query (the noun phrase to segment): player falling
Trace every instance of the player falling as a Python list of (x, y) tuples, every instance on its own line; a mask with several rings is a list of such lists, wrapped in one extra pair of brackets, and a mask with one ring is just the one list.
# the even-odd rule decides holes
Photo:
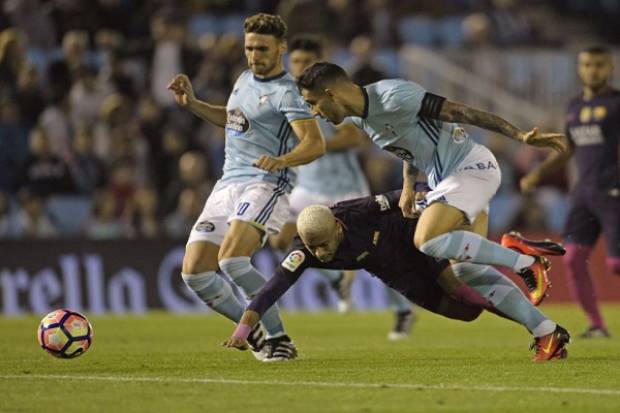
[(550, 155), (541, 165), (520, 180), (522, 190), (529, 191), (535, 188), (545, 176), (562, 166), (574, 155), (578, 172), (578, 179), (570, 195), (570, 209), (563, 235), (567, 251), (564, 262), (572, 292), (589, 318), (590, 326), (581, 336), (585, 338), (610, 336), (598, 305), (593, 279), (588, 267), (588, 259), (602, 230), (607, 240), (607, 269), (616, 275), (620, 275), (620, 165), (619, 160), (620, 136), (620, 92), (608, 85), (613, 71), (612, 56), (608, 49), (601, 47), (591, 47), (578, 53), (578, 73), (583, 85), (582, 93), (570, 101), (566, 115), (566, 127), (569, 149), (566, 153)]
[(412, 241), (418, 249), (433, 257), (484, 264), (505, 266), (512, 269), (525, 280), (531, 302), (537, 305), (544, 299), (549, 283), (546, 271), (548, 264), (542, 255), (549, 251), (529, 247), (518, 237), (508, 237), (509, 248), (487, 240), (488, 206), (500, 183), (501, 175), (496, 159), (487, 148), (474, 142), (457, 122), (469, 124), (490, 130), (531, 145), (549, 147), (560, 151), (564, 150), (561, 134), (541, 133), (535, 128), (528, 132), (519, 129), (498, 116), (457, 103), (428, 92), (416, 83), (399, 79), (383, 80), (364, 87), (354, 84), (342, 68), (332, 63), (320, 62), (306, 69), (297, 82), (313, 113), (338, 124), (349, 116), (352, 123), (363, 129), (378, 146), (394, 154), (403, 160), (404, 182), (400, 206), (404, 216), (412, 216), (414, 212), (414, 184), (418, 173), (415, 168), (426, 174), (431, 191), (426, 195), (427, 206), (422, 213)]

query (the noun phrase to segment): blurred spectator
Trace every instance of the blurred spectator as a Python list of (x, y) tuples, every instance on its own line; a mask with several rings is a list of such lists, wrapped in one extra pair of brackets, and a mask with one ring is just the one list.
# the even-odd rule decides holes
[(7, 238), (12, 235), (11, 227), (10, 210), (9, 199), (8, 195), (4, 192), (0, 191), (0, 239)]
[(10, 28), (0, 32), (0, 92), (5, 93), (14, 93), (16, 90), (17, 82), (20, 71), (26, 63), (26, 50), (25, 39), (22, 33), (18, 29)]
[(183, 238), (187, 236), (201, 212), (205, 197), (200, 195), (197, 190), (190, 188), (186, 188), (181, 193), (175, 210), (165, 218), (165, 223), (164, 223), (167, 235), (174, 238)]
[(106, 172), (104, 163), (94, 152), (94, 144), (92, 134), (90, 128), (82, 127), (77, 132), (75, 136), (72, 156), (70, 157), (69, 166), (76, 188), (80, 193), (87, 194), (91, 194), (105, 183), (106, 179)]
[(71, 30), (64, 34), (62, 41), (62, 47), (63, 59), (66, 64), (73, 79), (77, 78), (80, 71), (83, 67), (87, 65), (87, 55), (89, 41), (87, 32), (83, 30)]
[(187, 188), (191, 188), (197, 191), (202, 196), (206, 196), (212, 190), (212, 184), (207, 178), (207, 161), (202, 153), (194, 151), (184, 153), (179, 160), (178, 167), (179, 174), (177, 179), (171, 182), (166, 191), (164, 198), (164, 208), (163, 212), (167, 214), (173, 211), (178, 203), (179, 197), (182, 191)]
[(367, 85), (386, 78), (385, 73), (378, 67), (374, 64), (374, 53), (372, 39), (367, 36), (361, 35), (354, 38), (350, 45), (350, 50), (352, 55), (355, 59), (355, 62), (350, 71), (353, 82), (360, 85)]
[(19, 238), (49, 238), (58, 235), (58, 231), (47, 216), (45, 210), (44, 198), (40, 195), (27, 189), (24, 189), (19, 192), (18, 196), (21, 208), (17, 216), (16, 227), (16, 233)]
[(21, 119), (25, 127), (29, 129), (33, 128), (37, 123), (40, 116), (46, 106), (46, 98), (43, 92), (37, 67), (29, 63), (23, 65), (19, 73), (17, 88), (15, 99), (20, 109)]
[(50, 151), (55, 155), (64, 159), (67, 159), (71, 152), (72, 142), (72, 130), (70, 117), (71, 111), (71, 105), (68, 93), (53, 93), (51, 103), (41, 114), (39, 120), (39, 124), (49, 138)]
[(134, 198), (134, 216), (132, 221), (134, 236), (142, 238), (155, 238), (161, 234), (160, 222), (157, 215), (158, 203), (157, 193), (151, 189), (141, 189), (136, 194)]
[(76, 129), (82, 127), (93, 127), (96, 123), (98, 119), (102, 105), (106, 97), (112, 93), (112, 89), (106, 88), (105, 84), (98, 82), (96, 69), (91, 66), (83, 66), (77, 69), (76, 80), (70, 91), (71, 113), (72, 126)]
[(184, 14), (180, 10), (172, 9), (164, 9), (154, 15), (151, 20), (151, 28), (154, 45), (150, 65), (151, 71), (151, 93), (157, 103), (165, 107), (174, 106), (174, 98), (167, 88), (168, 83), (177, 73), (185, 73), (192, 77), (196, 71), (196, 66), (198, 62), (198, 55), (185, 44), (186, 31)]
[(125, 160), (112, 165), (110, 172), (110, 181), (108, 187), (109, 190), (115, 198), (116, 214), (128, 222), (131, 218), (134, 198), (137, 188), (134, 175), (135, 167), (131, 161)]
[(20, 112), (15, 102), (8, 98), (0, 101), (0, 171), (0, 191), (11, 192), (15, 191), (21, 166), (28, 154), (28, 135), (27, 128), (22, 125), (20, 121)]
[[(156, 186), (160, 192), (160, 197), (164, 195), (167, 189), (173, 181), (177, 181), (179, 176), (179, 161), (181, 157), (189, 148), (189, 143), (187, 138), (178, 128), (168, 127), (163, 131), (162, 142), (161, 146), (163, 150), (156, 162), (154, 171)], [(163, 210), (166, 210), (165, 205)]]
[(493, 38), (495, 42), (501, 45), (521, 45), (529, 43), (533, 41), (536, 34), (533, 26), (527, 14), (523, 12), (522, 8), (518, 2), (514, 0), (493, 0), (493, 8), (490, 13), (490, 16), (493, 27)]
[(49, 139), (45, 131), (40, 128), (34, 128), (30, 135), (30, 150), (20, 172), (17, 183), (17, 188), (20, 189), (26, 188), (34, 194), (41, 196), (45, 196), (62, 193), (70, 192), (74, 190), (74, 185), (67, 165), (64, 160), (52, 153)]
[(6, 0), (3, 5), (4, 11), (10, 16), (10, 20), (13, 26), (21, 28), (27, 36), (29, 44), (33, 47), (49, 50), (55, 46), (57, 37), (56, 32), (51, 16), (51, 12), (55, 2), (35, 0)]
[(110, 190), (103, 190), (96, 193), (92, 207), (92, 214), (85, 224), (84, 229), (84, 234), (91, 239), (117, 239), (127, 237), (131, 232), (131, 228), (122, 220), (118, 216), (117, 211), (118, 209), (115, 196)]

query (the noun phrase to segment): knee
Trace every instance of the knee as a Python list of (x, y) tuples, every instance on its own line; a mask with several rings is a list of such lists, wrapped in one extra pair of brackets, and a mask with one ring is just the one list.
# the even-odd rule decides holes
[(607, 258), (607, 266), (610, 271), (611, 272), (616, 275), (620, 276), (620, 257), (611, 257)]
[(251, 261), (250, 257), (244, 257), (221, 258), (219, 261), (219, 266), (223, 273), (234, 279), (240, 275), (247, 273), (251, 268)]
[(182, 269), (182, 274), (198, 274), (209, 271), (217, 271), (218, 267), (216, 257), (212, 257), (207, 255), (200, 254), (187, 251), (183, 258)]

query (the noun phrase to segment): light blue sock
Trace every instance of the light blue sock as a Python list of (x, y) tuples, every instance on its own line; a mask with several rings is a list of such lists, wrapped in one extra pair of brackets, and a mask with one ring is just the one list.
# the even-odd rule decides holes
[(315, 268), (319, 273), (329, 281), (332, 282), (330, 283), (336, 282), (340, 279), (342, 275), (342, 271), (334, 270), (327, 269)]
[[(248, 300), (251, 300), (260, 290), (264, 286), (266, 282), (263, 276), (257, 269), (252, 266), (250, 257), (233, 257), (219, 261), (220, 268), (227, 276), (231, 278), (236, 285), (240, 287), (245, 294)], [(285, 334), (282, 321), (281, 321), (277, 304), (276, 303), (263, 314), (261, 321), (268, 333), (268, 338), (277, 337)]]
[(507, 267), (517, 271), (534, 263), (534, 258), (504, 247), (497, 243), (490, 241), (483, 237), (473, 232), (459, 230), (443, 234), (428, 241), (419, 248), (423, 253), (437, 258), (451, 259), (481, 264), (495, 265)]
[(526, 327), (536, 338), (550, 333), (555, 330), (556, 324), (545, 316), (540, 310), (531, 304), (519, 288), (508, 278), (490, 266), (467, 263), (456, 263), (452, 268), (457, 277), (469, 286), (476, 290), (498, 310), (512, 319)]
[(182, 277), (188, 288), (196, 293), (210, 308), (236, 323), (238, 323), (241, 318), (244, 308), (233, 293), (231, 286), (214, 271), (210, 271), (197, 274), (190, 274), (182, 273)]
[(390, 304), (394, 309), (395, 313), (400, 313), (411, 312), (413, 308), (411, 302), (404, 296), (399, 292), (387, 286), (385, 288), (388, 295), (389, 300)]

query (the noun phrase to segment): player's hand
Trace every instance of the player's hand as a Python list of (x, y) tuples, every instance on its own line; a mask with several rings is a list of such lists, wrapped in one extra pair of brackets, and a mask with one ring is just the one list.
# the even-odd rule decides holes
[(528, 132), (521, 133), (520, 138), (521, 141), (529, 145), (539, 147), (548, 147), (553, 149), (559, 152), (565, 152), (567, 148), (566, 142), (564, 134), (558, 133), (540, 133), (537, 126)]
[(194, 92), (190, 81), (186, 74), (177, 74), (168, 85), (167, 89), (172, 91), (175, 99), (178, 104), (182, 106), (186, 106), (196, 99), (195, 98)]
[(540, 181), (540, 177), (537, 173), (533, 172), (532, 173), (525, 175), (520, 181), (520, 187), (522, 192), (526, 193), (531, 191), (535, 189), (538, 185)]
[(278, 158), (272, 157), (267, 155), (263, 155), (253, 163), (253, 167), (254, 166), (269, 172), (277, 172), (287, 167), (285, 162)]
[(414, 218), (416, 215), (415, 205), (416, 193), (412, 189), (408, 188), (403, 188), (398, 205), (402, 212), (403, 217), (408, 218)]
[(244, 351), (248, 349), (249, 347), (247, 341), (233, 336), (221, 344), (225, 347), (228, 348), (235, 348), (239, 350)]

